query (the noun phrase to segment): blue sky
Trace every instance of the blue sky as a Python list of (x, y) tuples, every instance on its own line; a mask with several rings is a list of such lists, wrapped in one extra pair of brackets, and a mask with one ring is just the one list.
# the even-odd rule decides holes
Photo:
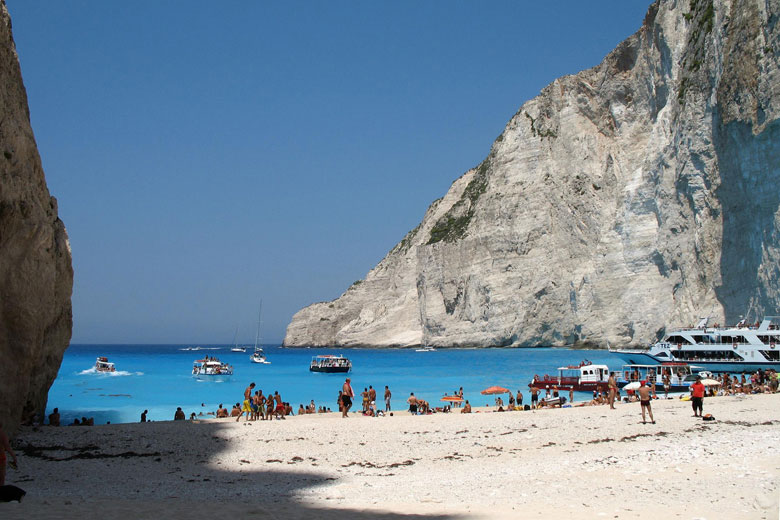
[(437, 1), (351, 2), (256, 2), (52, 0), (7, 0), (37, 142), (47, 179), (70, 236), (75, 270), (73, 343), (229, 343), (237, 326), (242, 340), (254, 339), (259, 300), (263, 299), (263, 339), (279, 343), (294, 312), (310, 303), (337, 298), (352, 282), (362, 278), (421, 219), (430, 202), (444, 195), (454, 179), (480, 162), (515, 111), (556, 77), (596, 65), (610, 50), (640, 27), (649, 2), (630, 1), (494, 2)]

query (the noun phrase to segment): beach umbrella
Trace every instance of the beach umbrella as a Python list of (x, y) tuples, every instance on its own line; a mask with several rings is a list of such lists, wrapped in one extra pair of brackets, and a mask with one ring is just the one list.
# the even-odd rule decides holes
[(444, 396), (441, 400), (441, 401), (450, 402), (462, 402), (463, 400), (461, 397), (453, 395), (454, 396)]
[(636, 381), (629, 383), (623, 387), (623, 390), (637, 390), (641, 386), (640, 382)]
[(499, 394), (510, 393), (510, 390), (507, 389), (499, 386), (492, 386), (488, 388), (481, 391), (482, 396), (483, 395), (488, 395)]
[(701, 382), (704, 386), (719, 386), (723, 383), (717, 380), (713, 379), (706, 378), (708, 379), (702, 379)]

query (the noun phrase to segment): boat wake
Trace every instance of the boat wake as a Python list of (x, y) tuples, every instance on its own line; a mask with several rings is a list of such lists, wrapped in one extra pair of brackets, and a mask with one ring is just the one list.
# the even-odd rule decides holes
[(105, 372), (97, 371), (93, 366), (92, 368), (80, 371), (78, 374), (81, 375), (91, 375), (111, 377), (130, 376), (136, 375), (137, 376), (141, 376), (145, 374), (142, 372), (133, 372), (123, 371)]

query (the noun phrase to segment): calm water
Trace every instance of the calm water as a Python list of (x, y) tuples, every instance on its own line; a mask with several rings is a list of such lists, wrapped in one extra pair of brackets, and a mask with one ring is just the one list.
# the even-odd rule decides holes
[[(323, 349), (283, 349), (277, 346), (264, 346), (270, 365), (253, 364), (249, 360), (250, 353), (231, 353), (229, 347), (216, 347), (212, 350), (190, 351), (180, 350), (194, 345), (71, 345), (66, 352), (58, 376), (49, 392), (47, 415), (55, 407), (59, 407), (64, 425), (72, 422), (74, 417), (94, 417), (97, 424), (139, 421), (142, 410), (149, 409), (149, 420), (170, 420), (179, 405), (187, 414), (214, 411), (221, 402), (228, 408), (242, 398), (244, 388), (252, 381), (266, 394), (276, 391), (297, 410), (299, 404), (315, 403), (337, 409), (336, 398), (346, 375), (312, 373), (308, 369), (312, 356), (322, 354), (343, 354), (352, 360), (353, 370), (350, 375), (356, 395), (371, 384), (382, 395), (386, 384), (392, 389), (392, 409), (404, 409), (410, 392), (438, 406), (444, 393), (451, 394), (462, 385), (465, 397), (474, 405), (494, 404), (494, 397), (479, 395), (480, 390), (496, 384), (524, 394), (524, 403), (529, 402), (528, 383), (534, 375), (554, 374), (557, 366), (576, 364), (585, 359), (619, 369), (622, 364), (621, 360), (605, 351), (591, 351), (541, 348), (535, 349), (469, 349), (416, 352), (412, 349), (384, 350), (362, 349), (333, 350)], [(193, 361), (208, 354), (234, 365), (234, 375), (224, 382), (196, 380), (191, 374)], [(97, 356), (107, 356), (116, 366), (117, 372), (110, 374), (96, 373), (93, 368)], [(586, 394), (575, 395), (575, 399), (584, 399)]]

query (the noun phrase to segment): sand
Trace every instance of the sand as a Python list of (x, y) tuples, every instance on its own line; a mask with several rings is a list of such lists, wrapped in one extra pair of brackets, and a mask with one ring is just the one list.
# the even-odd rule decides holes
[(381, 520), (399, 518), (632, 518), (648, 514), (656, 518), (778, 519), (778, 477), (780, 473), (780, 394), (707, 398), (704, 410), (717, 418), (709, 423), (693, 417), (689, 402), (662, 399), (653, 403), (657, 424), (642, 424), (638, 403), (621, 403), (612, 411), (605, 406), (502, 413), (444, 414), (371, 418), (354, 415), (345, 420), (335, 413), (250, 423), (221, 420), (29, 429), (23, 430), (16, 441), (20, 470), (9, 470), (8, 480), (29, 492), (23, 503), (0, 504), (0, 518), (192, 518), (353, 518)]

